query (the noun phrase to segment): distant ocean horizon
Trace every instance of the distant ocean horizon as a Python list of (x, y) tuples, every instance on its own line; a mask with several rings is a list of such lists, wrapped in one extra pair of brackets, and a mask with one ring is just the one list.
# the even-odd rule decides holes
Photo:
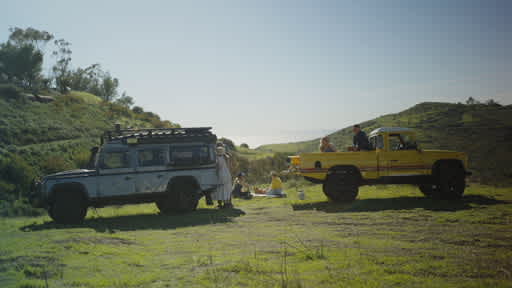
[(333, 128), (333, 129), (292, 130), (268, 131), (273, 133), (265, 135), (261, 133), (254, 135), (249, 135), (239, 136), (235, 135), (229, 136), (221, 135), (217, 135), (219, 138), (224, 137), (234, 141), (237, 146), (243, 143), (248, 144), (250, 148), (256, 148), (263, 145), (271, 144), (294, 143), (292, 142), (309, 141), (330, 134), (338, 130)]

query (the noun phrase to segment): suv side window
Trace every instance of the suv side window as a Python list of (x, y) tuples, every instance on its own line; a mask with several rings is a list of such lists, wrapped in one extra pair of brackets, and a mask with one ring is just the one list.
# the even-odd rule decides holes
[(112, 169), (127, 168), (131, 168), (130, 159), (130, 152), (127, 150), (118, 150), (116, 151), (107, 151), (103, 153), (100, 167), (103, 169)]
[(140, 150), (137, 152), (137, 156), (138, 166), (140, 167), (157, 166), (164, 166), (166, 163), (166, 159), (165, 150), (163, 149), (158, 149), (153, 148), (153, 149), (144, 150)]
[(170, 151), (170, 164), (174, 166), (186, 166), (203, 165), (215, 163), (215, 159), (212, 153), (210, 153), (210, 148), (206, 145), (195, 145), (193, 146), (171, 146)]

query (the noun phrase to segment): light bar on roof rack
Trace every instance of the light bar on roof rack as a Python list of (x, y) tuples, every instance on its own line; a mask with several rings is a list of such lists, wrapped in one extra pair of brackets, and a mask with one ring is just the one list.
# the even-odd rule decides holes
[(148, 139), (157, 138), (162, 139), (162, 138), (191, 137), (215, 137), (211, 131), (212, 127), (204, 127), (182, 128), (150, 128), (128, 129), (119, 129), (118, 125), (114, 131), (109, 131), (105, 132), (103, 138), (109, 141), (116, 140), (120, 140), (130, 138)]

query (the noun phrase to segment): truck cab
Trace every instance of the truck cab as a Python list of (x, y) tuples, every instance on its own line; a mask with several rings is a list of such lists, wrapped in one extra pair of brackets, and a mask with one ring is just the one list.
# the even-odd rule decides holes
[(328, 198), (334, 201), (351, 201), (357, 197), (359, 186), (364, 185), (393, 184), (416, 184), (426, 196), (440, 198), (458, 198), (462, 196), (465, 186), (465, 177), (470, 174), (467, 170), (468, 159), (466, 154), (461, 152), (437, 150), (422, 150), (416, 140), (416, 135), (413, 129), (398, 127), (384, 127), (373, 130), (369, 135), (371, 150), (366, 151), (348, 152), (306, 153), (291, 157), (291, 169), (299, 173), (306, 179), (315, 183), (323, 184), (324, 192)]

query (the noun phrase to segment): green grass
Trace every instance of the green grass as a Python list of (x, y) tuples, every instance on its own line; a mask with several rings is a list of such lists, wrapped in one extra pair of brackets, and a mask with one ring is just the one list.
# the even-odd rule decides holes
[(267, 152), (257, 149), (250, 149), (241, 147), (237, 147), (237, 151), (239, 155), (240, 156), (245, 158), (249, 160), (253, 160), (260, 159), (268, 157), (272, 157), (274, 154), (274, 152)]
[(72, 91), (68, 93), (70, 94), (69, 95), (82, 99), (85, 103), (90, 104), (100, 104), (102, 101), (103, 100), (99, 97), (90, 93), (85, 92), (81, 91)]
[(462, 201), (456, 202), (446, 201), (438, 202), (424, 198), (413, 186), (387, 186), (363, 187), (358, 200), (351, 204), (333, 204), (326, 201), (318, 186), (303, 186), (307, 199), (298, 201), (294, 187), (286, 189), (290, 197), (283, 199), (255, 199), (235, 202), (236, 210), (218, 210), (201, 205), (196, 212), (179, 216), (160, 216), (155, 206), (151, 204), (91, 209), (84, 224), (71, 226), (56, 225), (46, 216), (30, 218), (0, 218), (0, 287), (45, 287), (45, 278), (49, 287), (512, 287), (512, 194), (510, 189), (481, 186), (470, 187)]

